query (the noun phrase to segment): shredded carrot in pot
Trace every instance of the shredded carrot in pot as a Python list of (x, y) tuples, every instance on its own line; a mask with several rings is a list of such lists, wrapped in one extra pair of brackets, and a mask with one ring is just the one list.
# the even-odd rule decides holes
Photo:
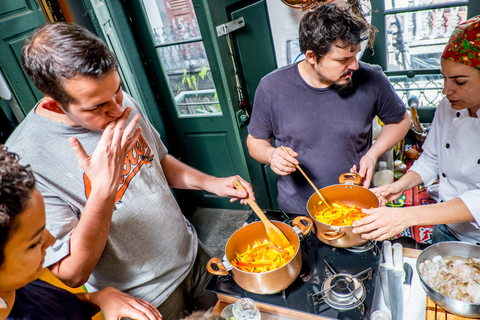
[(335, 226), (350, 226), (354, 221), (359, 220), (367, 215), (361, 212), (361, 211), (356, 205), (352, 206), (348, 206), (340, 203), (333, 203), (330, 208), (325, 208), (313, 217), (317, 220), (322, 223)]
[(285, 265), (294, 257), (295, 253), (293, 245), (287, 247), (283, 249), (276, 246), (271, 242), (267, 241), (263, 243), (259, 241), (255, 241), (253, 247), (248, 246), (247, 250), (243, 253), (236, 253), (236, 258), (230, 263), (240, 270), (252, 273), (259, 273), (273, 271)]

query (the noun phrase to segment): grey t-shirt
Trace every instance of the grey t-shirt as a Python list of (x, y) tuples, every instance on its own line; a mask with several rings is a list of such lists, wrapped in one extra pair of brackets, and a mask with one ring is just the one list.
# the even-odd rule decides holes
[[(370, 148), (372, 140), (372, 121), (376, 114), (386, 124), (399, 122), (405, 114), (405, 105), (395, 92), (391, 84), (378, 66), (359, 63), (359, 69), (352, 73), (356, 91), (345, 97), (340, 96), (333, 86), (326, 88), (314, 88), (304, 81), (299, 72), (297, 64), (278, 69), (263, 78), (256, 91), (251, 120), (248, 128), (249, 134), (258, 139), (269, 139), (274, 137), (276, 146), (290, 147), (298, 153), (297, 159), (301, 167), (319, 189), (337, 183), (341, 174), (349, 171), (354, 164), (358, 167), (360, 159)], [(278, 203), (280, 208), (286, 212), (307, 213), (307, 200), (315, 192), (303, 175), (298, 171), (286, 176), (279, 176), (278, 187)]]
[[(89, 285), (97, 289), (111, 286), (159, 306), (183, 280), (194, 264), (197, 250), (197, 237), (194, 229), (183, 215), (168, 185), (160, 162), (167, 156), (167, 150), (162, 142), (158, 133), (148, 121), (134, 100), (124, 92), (123, 108), (130, 106), (132, 110), (129, 120), (136, 114), (141, 114), (141, 119), (138, 124), (143, 130), (135, 147), (131, 150), (126, 158), (124, 169), (124, 176), (120, 184), (107, 243), (103, 253), (88, 281)], [(88, 154), (92, 154), (103, 132), (91, 131), (81, 127), (73, 127), (39, 116), (32, 110), (7, 141), (8, 150), (18, 153), (22, 164), (30, 164), (37, 178), (37, 187), (41, 192), (45, 200), (47, 220), (47, 227), (57, 240), (47, 252), (44, 266), (55, 264), (70, 253), (70, 237), (80, 218), (90, 191), (90, 183), (77, 161), (76, 157), (67, 140), (72, 135), (79, 140)]]

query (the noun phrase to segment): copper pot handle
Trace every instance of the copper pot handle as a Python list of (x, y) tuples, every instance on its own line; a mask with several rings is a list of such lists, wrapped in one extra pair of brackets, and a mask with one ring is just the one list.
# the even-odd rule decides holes
[(345, 236), (346, 232), (341, 230), (320, 230), (319, 233), (320, 236), (326, 240), (330, 240), (330, 241), (339, 239)]
[[(303, 235), (305, 236), (306, 235), (310, 232), (313, 226), (313, 221), (308, 217), (302, 216), (298, 216), (293, 220), (292, 225), (298, 227)], [(305, 225), (300, 221), (306, 221), (307, 223), (307, 225)]]
[(339, 183), (342, 184), (349, 184), (360, 185), (362, 179), (359, 174), (353, 173), (344, 173), (339, 176)]
[[(211, 258), (207, 263), (207, 269), (211, 274), (218, 275), (228, 275), (229, 273), (226, 268), (218, 257), (213, 257), (215, 258)], [(217, 266), (219, 270), (214, 270), (211, 266), (211, 264), (213, 264)]]

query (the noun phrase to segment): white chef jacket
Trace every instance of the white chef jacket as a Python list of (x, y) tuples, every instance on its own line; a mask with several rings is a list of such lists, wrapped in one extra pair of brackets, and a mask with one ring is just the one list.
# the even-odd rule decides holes
[(459, 111), (452, 109), (448, 100), (444, 98), (440, 103), (436, 111), (432, 125), (423, 145), (423, 152), (419, 159), (415, 161), (410, 170), (417, 172), (421, 177), (424, 184), (429, 184), (439, 177), (439, 202), (446, 201), (458, 197), (463, 201), (474, 218), (475, 222), (448, 224), (448, 228), (459, 240), (474, 243), (480, 242), (480, 117), (480, 110), (476, 112), (478, 118), (470, 117), (468, 108)]

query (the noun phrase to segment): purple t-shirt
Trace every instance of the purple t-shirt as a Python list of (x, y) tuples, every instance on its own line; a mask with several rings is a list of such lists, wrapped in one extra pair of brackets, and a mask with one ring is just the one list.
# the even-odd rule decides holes
[[(354, 164), (358, 167), (360, 159), (370, 149), (372, 138), (372, 121), (376, 115), (386, 124), (397, 123), (403, 118), (406, 108), (380, 67), (359, 62), (359, 69), (354, 72), (353, 79), (355, 86), (354, 93), (342, 98), (332, 86), (327, 88), (315, 88), (306, 83), (300, 75), (297, 64), (281, 68), (269, 74), (262, 79), (256, 91), (252, 115), (248, 128), (249, 134), (258, 139), (269, 139), (273, 137), (278, 148), (282, 145), (290, 147), (298, 153), (297, 159), (301, 167), (319, 189), (337, 183), (341, 174), (349, 171)], [(307, 200), (315, 192), (303, 175), (298, 171), (286, 176), (279, 176), (278, 187), (278, 205), (284, 212), (307, 213)]]

